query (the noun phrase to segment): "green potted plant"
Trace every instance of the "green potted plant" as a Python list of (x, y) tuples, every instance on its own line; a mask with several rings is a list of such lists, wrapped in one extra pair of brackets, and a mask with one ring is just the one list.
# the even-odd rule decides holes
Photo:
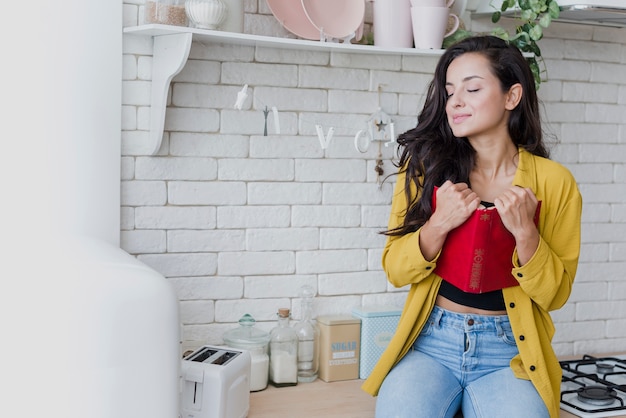
[[(498, 23), (505, 11), (514, 10), (512, 17), (516, 20), (515, 33), (510, 33), (501, 27), (497, 27), (492, 30), (491, 34), (499, 37), (515, 45), (523, 52), (533, 54), (528, 59), (538, 89), (542, 79), (542, 72), (538, 62), (543, 60), (538, 42), (543, 38), (543, 30), (549, 26), (554, 18), (558, 18), (560, 10), (557, 0), (503, 0), (499, 9), (495, 6), (491, 19), (493, 23)], [(444, 48), (459, 40), (472, 35), (470, 31), (459, 30), (445, 40)]]

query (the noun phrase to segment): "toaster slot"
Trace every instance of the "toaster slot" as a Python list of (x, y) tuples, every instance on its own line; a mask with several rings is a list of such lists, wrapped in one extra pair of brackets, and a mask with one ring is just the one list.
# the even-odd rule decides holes
[(240, 352), (228, 351), (226, 352), (225, 352), (220, 356), (214, 360), (213, 360), (211, 364), (219, 365), (223, 365), (227, 364), (230, 360), (234, 358), (240, 354)]
[(218, 351), (219, 350), (212, 349), (208, 347), (205, 347), (192, 355), (192, 356), (188, 358), (189, 361), (202, 362), (203, 362), (215, 355)]

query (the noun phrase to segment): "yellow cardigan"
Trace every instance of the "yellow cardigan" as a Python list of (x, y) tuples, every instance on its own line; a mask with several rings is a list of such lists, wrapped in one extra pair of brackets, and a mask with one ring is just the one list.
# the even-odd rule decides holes
[[(542, 204), (538, 227), (541, 239), (538, 248), (529, 262), (520, 267), (514, 252), (512, 274), (518, 279), (519, 286), (502, 289), (505, 303), (520, 354), (512, 359), (510, 365), (517, 377), (531, 380), (545, 403), (552, 418), (557, 418), (559, 414), (561, 369), (551, 345), (554, 327), (549, 311), (561, 308), (569, 297), (577, 267), (580, 248), (580, 235), (582, 199), (574, 178), (566, 168), (556, 162), (533, 155), (520, 148), (519, 164), (513, 181), (514, 185), (531, 188)], [(431, 262), (425, 260), (419, 248), (419, 230), (406, 235), (388, 238), (382, 256), (382, 264), (390, 283), (397, 287), (411, 285), (395, 335), (361, 388), (375, 397), (388, 372), (408, 351), (416, 340), (434, 305), (441, 281), (440, 277), (433, 273), (437, 258)], [(403, 189), (405, 176), (402, 172), (397, 178), (391, 210), (389, 229), (400, 225), (407, 204)]]

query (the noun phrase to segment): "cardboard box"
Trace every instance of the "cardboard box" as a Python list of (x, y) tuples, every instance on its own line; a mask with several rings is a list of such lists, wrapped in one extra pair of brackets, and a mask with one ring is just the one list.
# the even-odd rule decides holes
[(354, 317), (349, 315), (336, 315), (334, 316), (318, 316), (317, 320), (320, 331), (320, 357), (319, 378), (326, 382), (359, 379), (360, 333), (360, 319)]
[(359, 374), (359, 378), (364, 379), (368, 377), (376, 363), (389, 343), (394, 334), (398, 324), (402, 309), (392, 306), (372, 306), (364, 307), (354, 308), (352, 312), (353, 316), (361, 320), (361, 345)]

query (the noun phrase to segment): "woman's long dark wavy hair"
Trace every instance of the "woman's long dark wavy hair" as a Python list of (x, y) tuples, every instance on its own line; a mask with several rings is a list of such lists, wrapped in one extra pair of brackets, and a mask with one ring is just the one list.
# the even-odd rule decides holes
[(431, 200), (434, 186), (439, 186), (447, 180), (469, 183), (469, 175), (475, 164), (475, 151), (467, 139), (455, 137), (448, 123), (445, 110), (447, 98), (447, 92), (445, 88), (447, 70), (453, 60), (466, 53), (479, 53), (490, 61), (492, 73), (500, 80), (502, 91), (506, 92), (515, 84), (521, 84), (523, 91), (521, 102), (511, 112), (508, 124), (508, 131), (515, 145), (525, 149), (533, 154), (548, 158), (549, 154), (543, 140), (538, 101), (533, 74), (527, 62), (518, 48), (497, 37), (491, 36), (476, 36), (462, 40), (447, 49), (437, 64), (434, 77), (429, 86), (424, 106), (418, 117), (418, 123), (416, 127), (400, 135), (397, 140), (399, 147), (398, 152), (400, 156), (397, 166), (406, 172), (405, 191), (408, 205), (403, 224), (396, 228), (384, 232), (384, 234), (395, 236), (414, 232), (428, 220), (432, 213)]

